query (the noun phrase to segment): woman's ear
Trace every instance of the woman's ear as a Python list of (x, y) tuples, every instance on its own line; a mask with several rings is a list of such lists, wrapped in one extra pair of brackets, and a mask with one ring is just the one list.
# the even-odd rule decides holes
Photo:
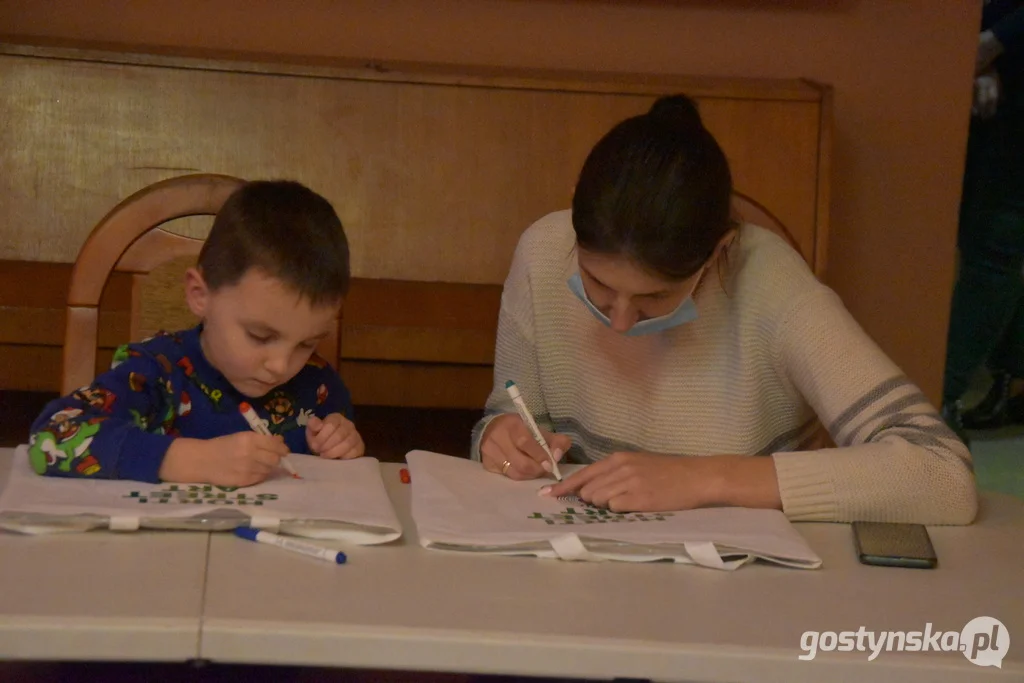
[(721, 238), (716, 246), (713, 257), (716, 260), (728, 252), (729, 247), (734, 243), (738, 236), (738, 229), (734, 227), (728, 230), (725, 235)]
[(715, 265), (720, 284), (725, 292), (728, 294), (727, 279), (723, 272), (723, 263), (727, 270), (729, 263), (729, 249), (735, 242), (738, 238), (738, 228), (733, 227), (720, 239), (713, 253), (712, 259)]
[(187, 305), (191, 311), (196, 317), (201, 319), (205, 317), (208, 308), (210, 291), (199, 269), (195, 267), (190, 267), (185, 274), (185, 296)]

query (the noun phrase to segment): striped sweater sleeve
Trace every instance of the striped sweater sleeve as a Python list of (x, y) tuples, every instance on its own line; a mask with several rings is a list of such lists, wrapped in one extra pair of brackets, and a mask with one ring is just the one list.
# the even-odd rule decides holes
[(827, 428), (838, 449), (773, 454), (785, 513), (793, 520), (850, 522), (855, 520), (949, 524), (970, 524), (977, 513), (977, 498), (970, 452), (945, 424), (922, 393), (877, 346), (852, 317), (834, 292), (821, 286), (801, 297), (779, 323), (776, 333), (776, 366), (805, 398)]
[(503, 289), (495, 348), (494, 380), (483, 418), (479, 420), (472, 430), (470, 455), (473, 460), (481, 460), (480, 444), (484, 431), (493, 419), (503, 414), (517, 412), (504, 385), (510, 379), (515, 382), (528, 408), (541, 429), (552, 431), (551, 419), (544, 400), (538, 367), (538, 358), (535, 346), (532, 295), (526, 261), (521, 253), (523, 246), (519, 245)]

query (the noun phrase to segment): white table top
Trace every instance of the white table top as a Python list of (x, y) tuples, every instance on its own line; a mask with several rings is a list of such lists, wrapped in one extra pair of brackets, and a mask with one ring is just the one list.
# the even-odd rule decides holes
[[(54, 659), (182, 661), (197, 657), (209, 533), (136, 532), (122, 534), (107, 532), (74, 533), (44, 536), (25, 536), (0, 532), (0, 659)], [(5, 482), (14, 449), (0, 449), (0, 486)]]
[[(802, 524), (797, 526), (825, 562), (822, 570), (806, 571), (754, 564), (732, 573), (670, 564), (582, 563), (452, 553), (419, 548), (409, 510), (409, 487), (398, 482), (398, 465), (383, 465), (384, 478), (405, 529), (404, 538), (387, 546), (347, 548), (349, 563), (341, 567), (219, 533), (211, 537), (201, 656), (219, 662), (294, 664), (604, 678), (627, 677), (667, 681), (743, 680), (778, 681), (887, 681), (1022, 680), (1024, 666), (1024, 502), (1002, 495), (985, 495), (978, 523), (969, 527), (936, 527), (929, 529), (941, 564), (935, 571), (872, 567), (858, 563), (848, 524)], [(977, 667), (958, 652), (883, 652), (872, 662), (863, 651), (819, 653), (811, 663), (797, 659), (804, 631), (921, 631), (931, 621), (933, 630), (957, 631), (978, 615), (998, 618), (1011, 634), (1011, 647), (1001, 669)]]

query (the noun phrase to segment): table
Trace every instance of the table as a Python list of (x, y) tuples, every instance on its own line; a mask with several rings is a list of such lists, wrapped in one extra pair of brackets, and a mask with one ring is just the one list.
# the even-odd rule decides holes
[[(103, 532), (41, 536), (24, 536), (0, 532), (0, 659), (182, 661), (195, 658), (199, 640), (209, 533), (136, 532), (123, 534)], [(6, 481), (14, 449), (0, 449), (0, 486)]]
[[(600, 678), (627, 677), (666, 681), (919, 681), (1022, 680), (1024, 668), (1024, 502), (999, 494), (984, 495), (978, 522), (971, 527), (933, 527), (930, 531), (941, 564), (936, 571), (864, 567), (855, 558), (848, 525), (802, 524), (796, 526), (824, 560), (824, 569), (810, 572), (756, 564), (731, 573), (668, 564), (578, 563), (431, 551), (419, 548), (409, 510), (409, 486), (399, 483), (398, 465), (382, 465), (384, 480), (406, 530), (402, 540), (384, 546), (348, 548), (349, 564), (340, 567), (220, 533), (180, 532), (87, 533), (44, 537), (0, 536), (0, 658), (183, 661), (199, 657), (221, 663), (281, 664)], [(874, 662), (863, 652), (819, 652), (812, 662), (798, 659), (803, 632), (923, 630), (957, 631), (978, 615), (998, 618), (1011, 635), (1011, 647), (1001, 669), (977, 667), (958, 652), (882, 652)], [(0, 483), (5, 477), (12, 449), (0, 449)]]
[[(918, 681), (1022, 680), (1024, 670), (1024, 502), (1002, 495), (984, 495), (978, 522), (971, 527), (934, 527), (929, 530), (941, 564), (935, 571), (864, 566), (855, 557), (849, 524), (801, 524), (797, 527), (823, 559), (825, 568), (811, 572), (756, 564), (731, 573), (668, 564), (580, 563), (428, 551), (419, 547), (409, 509), (409, 487), (399, 482), (397, 465), (384, 464), (381, 471), (405, 529), (403, 539), (387, 546), (348, 549), (349, 563), (340, 567), (218, 533), (211, 537), (200, 656), (217, 662), (287, 664), (602, 678), (624, 677), (669, 681)], [(798, 660), (804, 631), (922, 631), (930, 621), (934, 630), (957, 631), (978, 615), (999, 618), (1011, 635), (1011, 649), (1001, 669), (976, 666), (958, 652), (883, 652), (872, 662), (864, 652), (821, 652), (811, 661)]]

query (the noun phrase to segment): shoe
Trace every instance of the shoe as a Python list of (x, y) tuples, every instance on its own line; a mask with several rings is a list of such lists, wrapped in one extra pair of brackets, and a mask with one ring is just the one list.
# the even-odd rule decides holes
[(962, 442), (969, 448), (971, 443), (964, 429), (962, 413), (962, 402), (958, 400), (942, 406), (941, 416), (944, 421)]
[(976, 406), (962, 414), (962, 423), (964, 428), (974, 430), (994, 429), (1002, 427), (1009, 423), (1010, 416), (1007, 411), (1008, 405), (1011, 399), (1009, 392), (1013, 378), (1009, 373), (997, 372), (994, 376), (992, 386), (985, 398)]
[(1010, 397), (1007, 402), (1005, 412), (1007, 419), (1006, 424), (1024, 424), (1024, 393)]

